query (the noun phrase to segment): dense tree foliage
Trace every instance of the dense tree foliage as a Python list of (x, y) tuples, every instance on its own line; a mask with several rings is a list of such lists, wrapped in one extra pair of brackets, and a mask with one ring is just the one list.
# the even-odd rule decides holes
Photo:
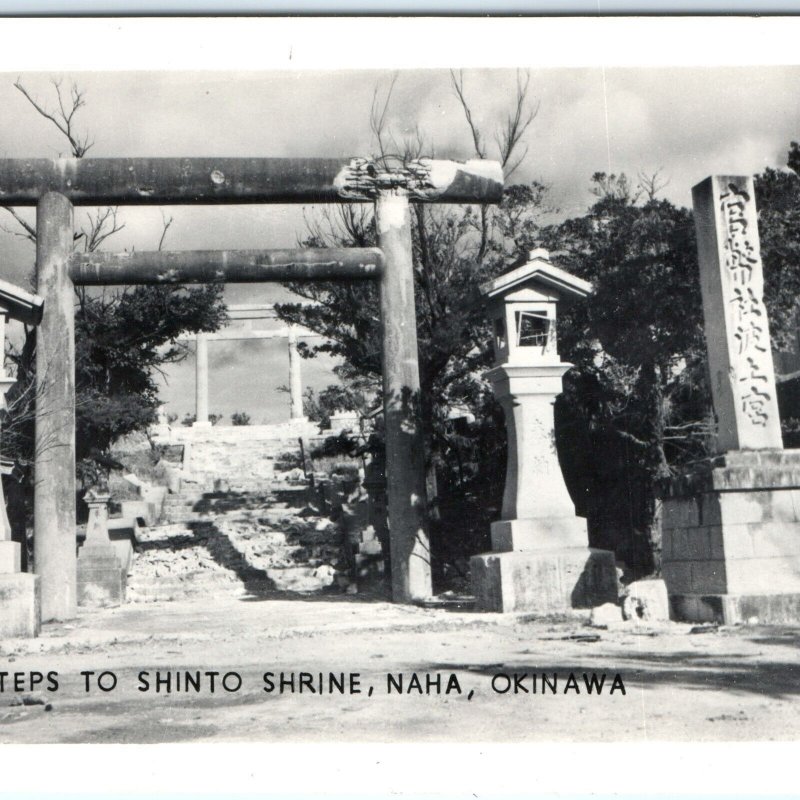
[(586, 214), (540, 232), (558, 264), (594, 284), (592, 299), (562, 310), (559, 331), (561, 356), (576, 367), (566, 376), (559, 433), (566, 460), (577, 474), (573, 479), (582, 491), (576, 499), (592, 521), (594, 544), (615, 549), (630, 564), (644, 573), (653, 569), (659, 541), (655, 481), (668, 476), (678, 466), (705, 454), (709, 430), (701, 304), (691, 212), (635, 190), (625, 176), (596, 174), (592, 184), (598, 199)]

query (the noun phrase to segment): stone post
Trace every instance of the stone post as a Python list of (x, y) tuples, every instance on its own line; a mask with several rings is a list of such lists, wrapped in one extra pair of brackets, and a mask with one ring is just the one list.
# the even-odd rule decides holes
[(209, 393), (207, 336), (206, 332), (197, 332), (196, 337), (196, 419), (192, 427), (210, 427), (208, 416), (208, 401)]
[[(38, 635), (40, 627), (40, 582), (38, 576), (21, 571), (21, 544), (12, 540), (12, 532), (8, 518), (2, 480), (0, 476), (0, 638), (11, 637), (33, 637)], [(5, 396), (8, 389), (14, 383), (14, 379), (5, 374), (4, 364), (0, 362), (0, 407), (6, 408)], [(0, 308), (0, 359), (4, 353), (5, 332), (8, 316)]]
[(753, 179), (733, 176), (712, 176), (693, 189), (693, 194), (705, 328), (712, 396), (718, 424), (717, 451), (783, 448), (767, 313), (763, 298), (763, 274), (758, 233)]
[(62, 194), (50, 192), (42, 196), (37, 205), (36, 269), (38, 292), (44, 300), (44, 314), (37, 332), (36, 369), (35, 472), (34, 503), (34, 564), (41, 581), (41, 613), (43, 621), (72, 619), (76, 612), (76, 501), (75, 478), (75, 415), (74, 288), (68, 273), (68, 265), (73, 246), (73, 206)]
[(424, 438), (420, 418), (420, 391), (409, 202), (404, 190), (381, 190), (376, 201), (375, 210), (378, 241), (386, 259), (380, 286), (387, 490), (393, 599), (398, 603), (424, 599), (432, 594), (430, 551), (427, 529)]
[(289, 375), (291, 409), (290, 416), (292, 420), (300, 420), (305, 419), (303, 408), (302, 387), (300, 356), (298, 350), (298, 342), (297, 327), (289, 324), (288, 333)]
[(169, 441), (171, 430), (169, 423), (165, 405), (161, 404), (158, 408), (157, 413), (156, 424), (151, 427), (150, 434), (154, 439), (163, 442)]
[(709, 370), (717, 425), (716, 456), (662, 485), (662, 569), (674, 618), (693, 621), (793, 623), (800, 622), (800, 450), (783, 450), (767, 313), (763, 297), (763, 267), (761, 262), (753, 179), (745, 176), (712, 176), (694, 188), (693, 193)]

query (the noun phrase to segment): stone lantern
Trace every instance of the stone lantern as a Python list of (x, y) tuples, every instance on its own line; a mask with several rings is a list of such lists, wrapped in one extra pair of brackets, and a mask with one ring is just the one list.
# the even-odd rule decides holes
[(492, 322), (495, 366), (487, 375), (505, 414), (508, 442), (508, 458), (501, 520), (491, 524), (492, 553), (475, 556), (471, 562), (472, 583), (478, 609), (486, 611), (532, 611), (548, 613), (618, 601), (614, 553), (589, 548), (586, 521), (575, 516), (575, 509), (564, 482), (555, 445), (553, 403), (562, 390), (562, 376), (573, 365), (561, 361), (557, 351), (557, 307), (560, 300), (585, 299), (592, 290), (591, 284), (551, 264), (547, 250), (536, 249), (518, 266), (481, 287)]
[[(13, 541), (7, 513), (3, 489), (0, 481), (0, 637), (37, 636), (40, 625), (40, 611), (39, 578), (33, 574), (21, 572), (21, 544)], [(0, 359), (5, 351), (5, 335), (7, 322), (11, 319), (17, 320), (29, 325), (38, 325), (42, 318), (43, 300), (39, 297), (28, 293), (5, 281), (0, 280)], [(5, 394), (17, 380), (6, 374), (4, 364), (0, 361), (0, 408), (6, 408)]]

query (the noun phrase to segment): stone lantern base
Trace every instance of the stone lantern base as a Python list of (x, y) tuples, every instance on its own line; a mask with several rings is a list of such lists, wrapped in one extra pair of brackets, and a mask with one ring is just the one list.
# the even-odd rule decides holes
[(489, 553), (473, 557), (470, 562), (472, 587), (477, 610), (491, 612), (534, 612), (542, 614), (563, 613), (576, 608), (589, 608), (609, 602), (616, 603), (618, 598), (615, 558), (613, 552), (585, 547), (570, 547), (548, 550)]
[(40, 605), (40, 585), (38, 576), (28, 573), (0, 573), (0, 638), (23, 637), (31, 638), (39, 635), (41, 618)]
[[(32, 574), (21, 572), (21, 544), (8, 540), (2, 540), (0, 544), (0, 638), (11, 637), (36, 637), (40, 629), (40, 596), (39, 577)], [(0, 493), (0, 503), (3, 497)]]
[(668, 591), (673, 619), (730, 624), (753, 621), (765, 624), (790, 624), (800, 622), (800, 450), (731, 451), (712, 460), (702, 468), (672, 480), (662, 486), (662, 569)]

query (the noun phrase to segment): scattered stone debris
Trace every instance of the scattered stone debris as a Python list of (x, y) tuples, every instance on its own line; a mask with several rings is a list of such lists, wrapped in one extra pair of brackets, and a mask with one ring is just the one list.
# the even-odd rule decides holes
[(623, 622), (622, 612), (621, 607), (613, 603), (606, 603), (592, 609), (589, 624), (593, 627), (606, 627), (610, 624), (615, 624)]
[(666, 586), (663, 580), (654, 579), (636, 581), (625, 587), (622, 608), (622, 614), (625, 620), (652, 622), (669, 620), (669, 602)]
[(8, 705), (13, 706), (30, 706), (41, 705), (46, 707), (49, 704), (42, 694), (34, 693), (15, 695)]
[(710, 722), (747, 722), (750, 720), (742, 709), (736, 714), (723, 713), (717, 716), (705, 718)]
[(706, 624), (694, 626), (689, 630), (690, 634), (718, 633), (719, 627), (716, 623), (709, 623), (711, 624)]

